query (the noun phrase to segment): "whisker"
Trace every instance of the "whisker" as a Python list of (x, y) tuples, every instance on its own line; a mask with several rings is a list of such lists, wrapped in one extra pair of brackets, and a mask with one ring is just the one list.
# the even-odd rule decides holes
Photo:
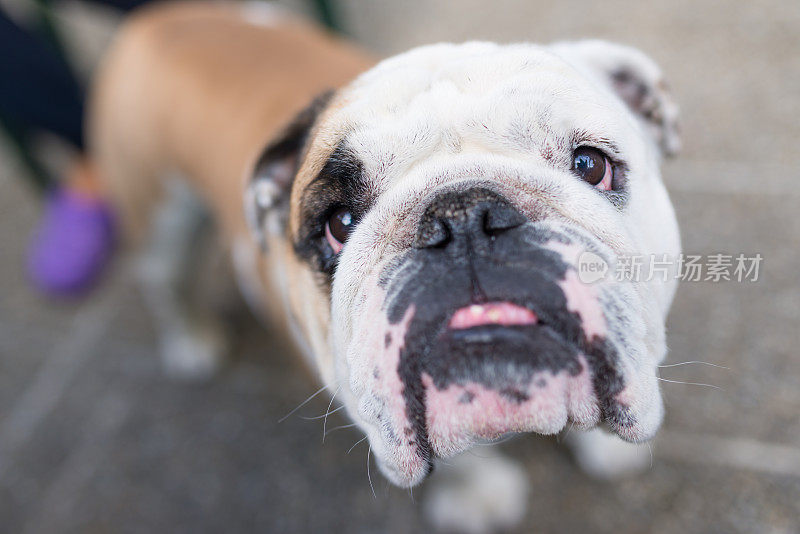
[(279, 420), (278, 423), (281, 423), (293, 414), (299, 409), (306, 404), (323, 391), (327, 388), (327, 386), (323, 386), (304, 401)]
[(316, 420), (325, 418), (329, 415), (337, 412), (344, 408), (344, 406), (341, 406), (337, 408), (324, 414), (317, 416), (300, 416), (301, 419), (306, 420)]
[(368, 438), (365, 435), (364, 437), (357, 441), (347, 452), (347, 454), (351, 454), (350, 453), (356, 446)]
[(651, 443), (648, 441), (646, 443), (648, 447), (650, 455), (650, 468), (652, 471), (653, 465), (653, 452)]
[(671, 364), (661, 365), (657, 366), (660, 368), (667, 368), (680, 366), (692, 364), (700, 364), (723, 369), (728, 370), (732, 370), (730, 368), (725, 366), (708, 362), (702, 361), (692, 360), (694, 361), (688, 361)]
[(506, 442), (512, 439), (519, 434), (513, 433), (507, 433), (509, 434), (494, 441), (491, 440), (483, 443), (476, 443), (475, 446), (480, 447), (488, 447), (498, 445)]
[(326, 433), (327, 416), (331, 413), (330, 410), (334, 400), (336, 396), (341, 388), (341, 386), (339, 386), (332, 396), (327, 409), (324, 421), (323, 422), (323, 434), (322, 441), (324, 444)]
[(667, 379), (659, 377), (656, 377), (658, 380), (671, 383), (681, 384), (688, 385), (692, 385), (708, 387), (720, 390), (722, 390), (722, 388), (718, 386), (710, 384), (693, 382), (687, 382)]
[(370, 464), (371, 444), (368, 449), (367, 460), (367, 474), (370, 487), (372, 491), (373, 497), (375, 499), (376, 499), (376, 495), (373, 484), (371, 479), (370, 470)]
[(337, 426), (331, 429), (326, 431), (325, 435), (327, 435), (337, 430), (354, 427), (357, 425), (354, 423), (350, 424)]

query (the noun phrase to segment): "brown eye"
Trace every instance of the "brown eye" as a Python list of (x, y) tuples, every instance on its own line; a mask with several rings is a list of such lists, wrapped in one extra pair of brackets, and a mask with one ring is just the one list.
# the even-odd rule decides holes
[(325, 228), (325, 235), (328, 242), (336, 255), (340, 252), (353, 226), (353, 218), (351, 213), (345, 208), (341, 208), (334, 212), (327, 222)]
[(600, 150), (590, 147), (580, 147), (575, 150), (573, 157), (573, 171), (577, 174), (584, 180), (592, 185), (604, 190), (610, 190), (612, 186), (613, 172), (613, 168), (608, 158)]

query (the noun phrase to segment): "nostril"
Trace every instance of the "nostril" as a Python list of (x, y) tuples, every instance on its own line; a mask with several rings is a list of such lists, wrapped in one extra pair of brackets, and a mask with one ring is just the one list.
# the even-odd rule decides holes
[(481, 223), (483, 232), (487, 235), (493, 238), (506, 229), (500, 228), (495, 225), (491, 219), (490, 215), (491, 211), (487, 210), (483, 215)]
[(484, 233), (490, 236), (495, 236), (501, 233), (523, 225), (527, 220), (523, 214), (511, 206), (505, 203), (498, 203), (492, 205), (484, 212), (482, 220), (482, 226)]
[(466, 246), (474, 246), (478, 243), (489, 238), (493, 240), (497, 235), (527, 223), (527, 218), (500, 195), (485, 189), (477, 188), (464, 191), (452, 191), (438, 195), (426, 208), (420, 220), (412, 246), (417, 249), (432, 248), (443, 249), (454, 243), (461, 242)]
[(423, 221), (414, 240), (413, 248), (443, 248), (447, 246), (452, 239), (452, 234), (445, 221), (440, 218), (431, 217), (427, 220)]

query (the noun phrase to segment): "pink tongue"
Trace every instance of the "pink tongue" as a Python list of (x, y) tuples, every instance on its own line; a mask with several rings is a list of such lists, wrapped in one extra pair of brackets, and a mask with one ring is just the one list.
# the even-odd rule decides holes
[(501, 325), (505, 326), (518, 325), (529, 325), (536, 324), (537, 318), (535, 314), (527, 309), (509, 302), (493, 302), (479, 305), (475, 304), (458, 309), (452, 317), (449, 323), (449, 329), (464, 329), (484, 325)]

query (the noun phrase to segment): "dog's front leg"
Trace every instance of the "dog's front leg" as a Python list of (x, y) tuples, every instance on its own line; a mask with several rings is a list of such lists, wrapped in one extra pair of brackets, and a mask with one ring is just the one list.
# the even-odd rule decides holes
[(520, 523), (524, 517), (528, 503), (529, 483), (524, 469), (521, 464), (504, 456), (493, 447), (482, 447), (473, 452), (467, 452), (449, 460), (439, 462), (426, 490), (425, 511), (426, 518), (439, 530), (482, 534), (510, 528)]
[(566, 440), (573, 453), (578, 464), (584, 472), (598, 479), (614, 479), (638, 473), (645, 470), (651, 465), (652, 457), (648, 444), (627, 442), (600, 427), (587, 431), (573, 431)]
[(146, 303), (154, 317), (160, 339), (162, 361), (167, 374), (179, 379), (198, 380), (210, 378), (222, 364), (226, 349), (226, 335), (222, 324), (215, 315), (193, 304), (191, 296), (197, 272), (196, 263), (207, 234), (209, 221), (204, 207), (190, 189), (182, 182), (176, 180), (167, 183), (163, 202), (156, 212), (151, 229), (151, 235), (140, 264), (139, 275)]

